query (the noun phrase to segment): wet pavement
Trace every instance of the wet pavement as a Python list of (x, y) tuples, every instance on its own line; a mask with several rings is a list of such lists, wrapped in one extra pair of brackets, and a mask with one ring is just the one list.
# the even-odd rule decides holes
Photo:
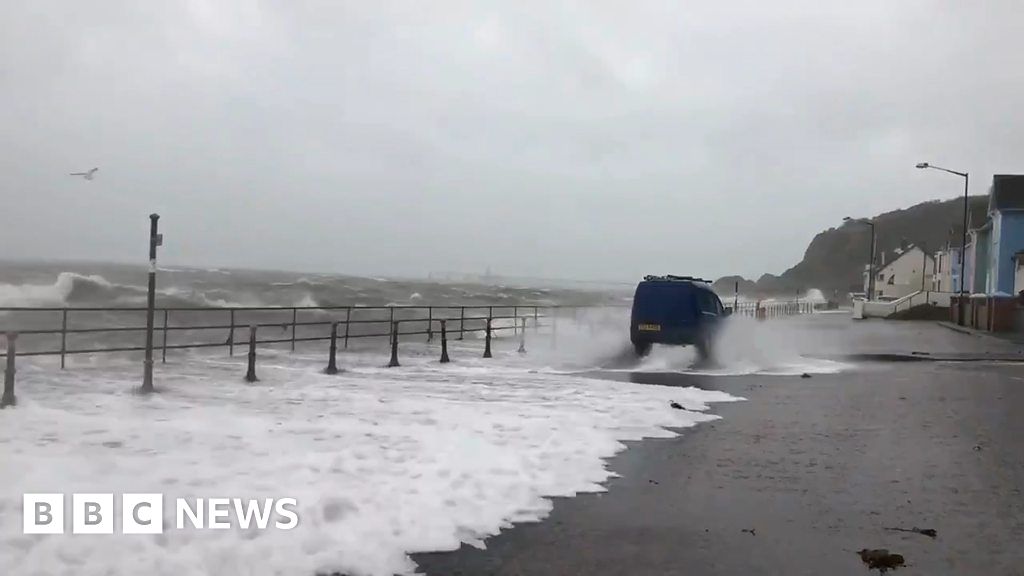
[[(416, 555), (421, 571), (431, 575), (633, 575), (868, 574), (856, 551), (882, 547), (905, 556), (907, 564), (898, 574), (951, 574), (1024, 575), (1024, 366), (1015, 363), (981, 362), (859, 362), (843, 373), (800, 376), (704, 376), (682, 373), (607, 373), (602, 376), (644, 383), (723, 390), (749, 401), (711, 407), (723, 419), (683, 431), (678, 438), (636, 442), (608, 463), (621, 476), (607, 483), (608, 492), (556, 500), (552, 514), (544, 522), (520, 525), (488, 540), (486, 551), (465, 546), (458, 552)], [(884, 339), (905, 344), (899, 352), (959, 353), (1012, 355), (1016, 349), (926, 323), (878, 324), (848, 328), (829, 320), (821, 324), (823, 330), (854, 330), (845, 336), (847, 351), (869, 354)], [(936, 529), (937, 537), (888, 529)], [(817, 354), (830, 347), (826, 338), (814, 338)]]

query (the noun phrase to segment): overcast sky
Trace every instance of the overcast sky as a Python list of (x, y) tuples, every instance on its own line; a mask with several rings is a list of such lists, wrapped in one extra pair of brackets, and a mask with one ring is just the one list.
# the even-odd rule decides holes
[[(799, 261), (811, 237), (848, 216), (864, 216), (962, 192), (955, 176), (913, 168), (925, 160), (972, 173), (972, 193), (985, 193), (994, 173), (1023, 172), (1024, 18), (1019, 1), (874, 1), (468, 2), (270, 2), (226, 0), (110, 1), (0, 0), (0, 257), (145, 261), (149, 212), (161, 213), (164, 263), (403, 275), (458, 271), (589, 279), (630, 279), (652, 271), (703, 275), (779, 273)], [(67, 172), (101, 168), (93, 182), (67, 176)]]

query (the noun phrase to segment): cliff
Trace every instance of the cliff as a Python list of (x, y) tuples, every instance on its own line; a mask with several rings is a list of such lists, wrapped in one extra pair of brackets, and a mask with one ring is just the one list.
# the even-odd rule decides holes
[[(820, 232), (810, 242), (801, 261), (778, 276), (765, 274), (755, 282), (732, 275), (721, 278), (712, 285), (718, 293), (724, 296), (733, 294), (735, 282), (740, 281), (740, 293), (749, 296), (784, 296), (817, 288), (828, 298), (844, 299), (848, 293), (862, 290), (862, 269), (867, 264), (870, 247), (870, 226), (855, 222), (847, 222), (840, 226)], [(880, 261), (879, 254), (892, 251), (903, 243), (911, 243), (922, 246), (930, 253), (948, 245), (959, 246), (961, 242), (963, 211), (963, 197), (957, 199), (927, 202), (903, 209), (881, 214), (873, 218), (876, 234), (876, 266)], [(978, 226), (986, 217), (988, 196), (974, 196), (969, 198), (970, 221), (972, 226)]]

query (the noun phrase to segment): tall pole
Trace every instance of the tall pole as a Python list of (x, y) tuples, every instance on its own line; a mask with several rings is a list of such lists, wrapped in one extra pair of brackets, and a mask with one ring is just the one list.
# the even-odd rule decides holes
[(874, 268), (876, 245), (876, 239), (875, 226), (873, 222), (867, 221), (866, 222), (870, 227), (871, 235), (869, 265), (869, 270), (868, 301), (872, 300), (874, 294), (875, 282), (875, 273)]
[(156, 272), (156, 250), (159, 243), (158, 224), (159, 214), (150, 214), (151, 225), (150, 230), (148, 287), (147, 300), (147, 320), (144, 367), (144, 377), (141, 392), (146, 393), (153, 393), (153, 339), (155, 304)]
[[(966, 255), (966, 246), (968, 226), (969, 202), (968, 203), (969, 183), (969, 172), (960, 172), (937, 166), (925, 162), (915, 165), (920, 169), (935, 169), (963, 177), (965, 181), (964, 194), (963, 224), (961, 254), (960, 275), (961, 280), (959, 293), (962, 295), (967, 292), (966, 287), (965, 269)], [(964, 299), (960, 298), (962, 304)]]
[(925, 291), (925, 282), (927, 262), (927, 253), (922, 245), (923, 258), (922, 259), (922, 273), (921, 292)]
[(960, 259), (961, 259), (960, 272), (960, 293), (965, 294), (966, 279), (965, 274), (966, 246), (968, 219), (968, 195), (969, 173), (963, 173), (965, 179), (964, 200), (963, 222), (962, 245)]

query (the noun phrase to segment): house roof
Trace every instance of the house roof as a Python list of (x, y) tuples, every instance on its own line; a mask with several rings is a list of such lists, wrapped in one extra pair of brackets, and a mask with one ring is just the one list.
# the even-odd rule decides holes
[(989, 200), (989, 212), (1011, 210), (1024, 210), (1024, 175), (994, 175)]
[[(875, 265), (875, 273), (881, 273), (893, 265), (899, 260), (917, 249), (925, 253), (928, 259), (934, 262), (934, 257), (915, 244), (910, 244), (903, 248), (898, 247), (893, 250), (880, 253), (876, 256)], [(863, 273), (867, 275), (868, 267), (866, 264)], [(885, 257), (885, 265), (882, 264), (882, 253)], [(920, 254), (915, 257), (920, 258)]]
[(875, 263), (876, 272), (880, 273), (894, 264), (903, 257), (918, 249), (925, 253), (928, 258), (934, 261), (933, 255), (928, 253), (915, 244), (910, 244), (904, 248), (898, 247), (888, 252), (884, 252), (886, 264), (882, 265), (881, 252)]

